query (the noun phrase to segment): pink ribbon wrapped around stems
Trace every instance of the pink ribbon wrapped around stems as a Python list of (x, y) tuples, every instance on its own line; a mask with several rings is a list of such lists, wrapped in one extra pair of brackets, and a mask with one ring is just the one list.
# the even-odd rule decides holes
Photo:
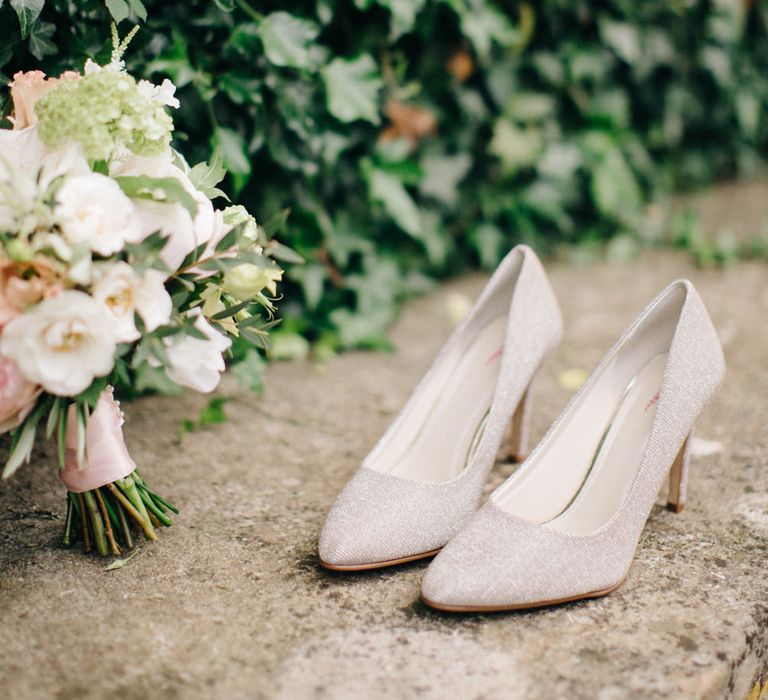
[(113, 396), (113, 387), (107, 387), (101, 395), (93, 412), (89, 417), (86, 430), (86, 449), (85, 464), (78, 465), (78, 431), (76, 410), (74, 404), (69, 407), (65, 448), (65, 466), (60, 472), (60, 477), (70, 492), (79, 493), (92, 490), (125, 477), (135, 470), (136, 466), (129, 454), (124, 441), (122, 426), (124, 421), (119, 407)]

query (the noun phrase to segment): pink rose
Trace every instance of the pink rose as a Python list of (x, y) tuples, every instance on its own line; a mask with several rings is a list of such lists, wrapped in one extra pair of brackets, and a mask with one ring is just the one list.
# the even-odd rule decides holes
[(0, 433), (12, 430), (20, 424), (32, 409), (40, 392), (40, 388), (24, 379), (15, 363), (7, 357), (0, 355)]
[(49, 298), (59, 293), (62, 287), (54, 269), (49, 262), (42, 258), (37, 259), (29, 263), (14, 263), (6, 259), (0, 258), (0, 330), (17, 316), (26, 308), (39, 302), (45, 298)]
[(46, 78), (42, 71), (17, 72), (14, 76), (10, 85), (14, 116), (8, 119), (12, 120), (14, 130), (20, 130), (36, 124), (38, 120), (34, 112), (34, 104), (61, 81), (75, 80), (81, 77), (78, 73), (71, 71), (64, 72), (59, 78)]

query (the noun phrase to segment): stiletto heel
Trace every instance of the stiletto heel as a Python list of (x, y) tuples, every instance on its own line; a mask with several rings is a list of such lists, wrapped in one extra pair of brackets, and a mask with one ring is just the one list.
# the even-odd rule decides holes
[(670, 479), (669, 507), (680, 513), (685, 503), (689, 441), (693, 426), (724, 376), (724, 358), (717, 334), (701, 298), (688, 280), (678, 280), (665, 289), (641, 314), (599, 364), (537, 447), (446, 545), (429, 566), (422, 583), (422, 600), (432, 607), (449, 611), (475, 612), (536, 607), (604, 595), (618, 588), (626, 577), (643, 528), (665, 482)]
[[(519, 459), (526, 447), (528, 412), (528, 388), (545, 354), (559, 342), (562, 330), (560, 311), (540, 261), (529, 247), (516, 245), (501, 264), (466, 317), (455, 330), (402, 410), (335, 501), (321, 533), (318, 550), (321, 565), (329, 569), (349, 571), (377, 568), (434, 555), (478, 509), (485, 481), (497, 458), (506, 431), (509, 435), (507, 451)], [(518, 407), (511, 403), (521, 396)]]
[(669, 476), (669, 487), (667, 503), (667, 508), (676, 513), (682, 512), (684, 508), (686, 500), (689, 464), (689, 447), (691, 439), (691, 433), (685, 440), (672, 465)]
[(531, 403), (531, 391), (532, 381), (521, 398), (513, 414), (504, 437), (499, 455), (499, 460), (519, 463), (525, 460), (528, 450)]

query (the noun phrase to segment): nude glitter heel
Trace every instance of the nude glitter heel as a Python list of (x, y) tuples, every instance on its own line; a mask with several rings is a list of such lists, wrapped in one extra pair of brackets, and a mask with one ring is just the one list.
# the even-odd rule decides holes
[(501, 461), (518, 462), (523, 462), (528, 453), (532, 399), (531, 382), (519, 402), (513, 414), (504, 437), (498, 457)]
[(672, 511), (676, 513), (682, 513), (686, 501), (690, 454), (691, 433), (685, 440), (672, 465), (669, 476), (669, 487), (667, 503), (667, 507)]

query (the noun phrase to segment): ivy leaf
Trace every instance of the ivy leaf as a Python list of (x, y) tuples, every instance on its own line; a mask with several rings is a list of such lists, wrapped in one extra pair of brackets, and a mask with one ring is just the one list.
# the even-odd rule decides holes
[(30, 36), (31, 31), (41, 12), (44, 6), (45, 0), (10, 0), (10, 5), (15, 12), (19, 21), (21, 38), (25, 39)]
[(638, 184), (622, 153), (615, 147), (600, 161), (593, 172), (591, 185), (593, 197), (596, 205), (600, 212), (619, 221), (630, 223), (641, 207), (642, 196)]
[(58, 51), (58, 47), (50, 40), (56, 29), (54, 23), (44, 22), (37, 22), (32, 29), (29, 38), (29, 49), (31, 54), (40, 61), (47, 55), (55, 55)]
[(310, 43), (318, 36), (319, 28), (314, 22), (300, 18), (283, 11), (279, 11), (270, 14), (264, 18), (259, 27), (259, 33), (267, 59), (274, 65), (282, 67), (289, 67), (301, 69), (308, 69), (313, 67), (310, 51)]
[(515, 45), (520, 38), (519, 33), (512, 25), (507, 17), (498, 9), (484, 2), (480, 7), (463, 10), (461, 18), (461, 25), (462, 31), (472, 45), (479, 59), (484, 62), (488, 61), (491, 56), (492, 43), (495, 43), (504, 48), (509, 48)]
[(379, 107), (379, 92), (383, 85), (374, 60), (369, 54), (362, 54), (354, 59), (334, 58), (321, 72), (326, 90), (326, 104), (331, 114), (341, 121), (346, 123), (361, 119), (376, 125), (380, 124)]
[(147, 16), (147, 12), (142, 0), (104, 0), (106, 6), (116, 24), (129, 17), (131, 10), (141, 21), (146, 21)]
[(371, 199), (380, 203), (397, 224), (401, 228), (413, 237), (419, 237), (421, 230), (421, 224), (419, 212), (413, 200), (401, 182), (393, 175), (377, 168), (370, 168), (367, 174), (369, 194)]
[(543, 138), (540, 130), (534, 127), (520, 128), (508, 120), (502, 118), (495, 121), (492, 140), (488, 146), (488, 152), (500, 158), (506, 171), (512, 173), (520, 169), (529, 167), (535, 164), (543, 148)]
[(416, 17), (425, 5), (426, 0), (380, 0), (379, 4), (389, 9), (391, 17), (389, 38), (393, 41), (397, 40), (401, 36), (413, 30), (415, 23)]
[(235, 187), (238, 191), (246, 184), (251, 172), (251, 165), (247, 153), (245, 140), (241, 134), (227, 127), (218, 127), (214, 134), (214, 141), (220, 151), (225, 167), (233, 177)]
[(459, 196), (458, 186), (469, 170), (472, 164), (472, 160), (469, 154), (464, 153), (455, 155), (428, 154), (421, 160), (421, 167), (424, 174), (419, 186), (421, 194), (435, 199), (449, 206), (455, 204)]
[(159, 202), (177, 203), (184, 207), (193, 218), (197, 213), (198, 205), (194, 198), (184, 187), (178, 179), (171, 177), (157, 178), (144, 175), (138, 176), (120, 176), (115, 179), (125, 194), (130, 198), (141, 198)]
[(209, 163), (202, 162), (197, 164), (189, 171), (188, 175), (194, 187), (210, 199), (218, 197), (222, 197), (229, 201), (228, 197), (223, 191), (215, 186), (226, 176), (226, 171), (220, 151), (215, 150)]

